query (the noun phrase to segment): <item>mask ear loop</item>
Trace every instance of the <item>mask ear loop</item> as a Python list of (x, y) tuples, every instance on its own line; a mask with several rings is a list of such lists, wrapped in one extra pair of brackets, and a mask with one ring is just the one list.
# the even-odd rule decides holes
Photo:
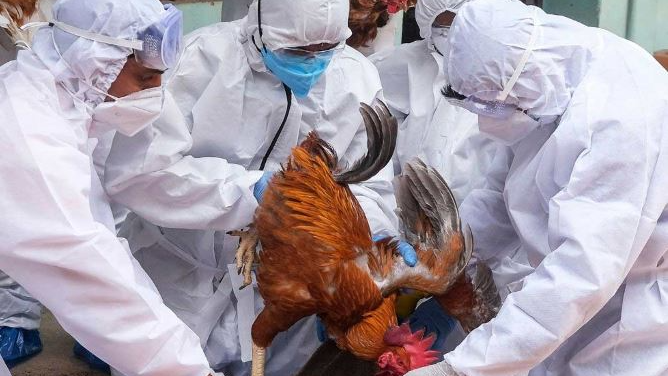
[(143, 41), (139, 40), (131, 40), (121, 39), (95, 33), (82, 29), (54, 20), (50, 22), (33, 22), (26, 24), (21, 27), (21, 30), (37, 27), (46, 27), (44, 26), (56, 27), (69, 34), (93, 41), (126, 48), (141, 51), (143, 50)]
[(262, 50), (263, 49), (266, 53), (267, 49), (266, 46), (263, 41), (263, 35), (261, 17), (261, 0), (258, 0), (258, 10), (257, 14), (258, 22), (258, 30), (261, 44), (262, 44), (262, 49), (257, 45), (257, 44), (253, 35), (251, 38), (255, 47), (258, 51), (258, 52), (262, 53)]
[[(277, 143), (282, 133), (289, 116), (292, 104), (292, 91), (284, 82), (283, 85), (286, 95), (287, 107), (283, 119), (268, 148), (268, 149), (262, 159), (259, 169), (264, 171), (269, 158)], [(261, 0), (258, 0), (258, 28), (260, 41), (265, 52), (268, 51), (263, 41), (263, 35), (261, 17)], [(254, 36), (252, 36), (252, 40), (258, 52), (262, 53), (262, 51), (255, 42)]]
[(531, 36), (527, 46), (520, 60), (518, 65), (513, 74), (506, 84), (503, 91), (499, 95), (497, 98), (498, 101), (505, 101), (507, 98), (510, 92), (516, 84), (528, 61), (537, 41), (539, 32), (539, 20), (537, 15), (538, 11), (535, 7), (532, 15), (533, 23), (533, 27)]

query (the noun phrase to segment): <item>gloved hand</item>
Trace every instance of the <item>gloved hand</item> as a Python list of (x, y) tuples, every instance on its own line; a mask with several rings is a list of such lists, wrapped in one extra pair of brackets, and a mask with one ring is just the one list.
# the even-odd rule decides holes
[(432, 298), (420, 304), (412, 314), (408, 318), (408, 322), (413, 333), (424, 328), (425, 336), (431, 334), (436, 335), (436, 340), (431, 349), (441, 352), (445, 352), (445, 342), (449, 334), (453, 331), (456, 326), (456, 321), (445, 312), (437, 300)]
[[(415, 250), (412, 245), (403, 240), (400, 240), (398, 246), (398, 250), (404, 260), (405, 264), (413, 268), (417, 263), (417, 255)], [(390, 237), (388, 236), (380, 235), (376, 235), (371, 239), (376, 242)]]
[(398, 251), (402, 256), (407, 266), (413, 267), (416, 265), (418, 260), (416, 252), (412, 245), (403, 240), (401, 240), (398, 245)]
[(274, 171), (265, 171), (260, 179), (255, 185), (253, 191), (254, 196), (258, 202), (261, 202), (265, 191), (267, 188), (272, 176), (274, 175)]
[(9, 369), (20, 363), (27, 360), (40, 352), (43, 347), (38, 330), (28, 330), (20, 328), (6, 327), (0, 327), (0, 354)]
[(443, 362), (432, 365), (408, 372), (403, 376), (467, 376), (463, 374), (456, 372), (447, 362), (443, 361)]
[(317, 336), (320, 342), (324, 342), (323, 343), (327, 341), (329, 337), (326, 329), (324, 325), (319, 317), (317, 317), (316, 320), (316, 330)]

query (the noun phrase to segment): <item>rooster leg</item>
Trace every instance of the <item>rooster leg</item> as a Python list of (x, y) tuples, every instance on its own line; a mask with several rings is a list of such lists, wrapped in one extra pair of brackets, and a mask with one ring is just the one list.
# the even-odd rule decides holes
[(253, 342), (252, 363), (252, 371), (251, 376), (264, 376), (265, 363), (265, 359), (266, 349), (258, 346)]
[(252, 283), (252, 269), (256, 253), (256, 247), (258, 243), (258, 234), (254, 227), (251, 226), (247, 231), (232, 231), (227, 234), (234, 236), (240, 236), (240, 242), (236, 254), (236, 260), (238, 273), (244, 275), (244, 282), (241, 288), (244, 288)]

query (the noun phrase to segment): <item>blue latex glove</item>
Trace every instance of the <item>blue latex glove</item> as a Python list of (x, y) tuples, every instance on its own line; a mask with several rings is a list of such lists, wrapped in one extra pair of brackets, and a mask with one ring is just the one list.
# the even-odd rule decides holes
[(110, 369), (109, 365), (89, 351), (76, 341), (73, 350), (75, 357), (83, 361), (92, 369), (98, 370), (106, 373), (110, 373)]
[(10, 369), (20, 363), (38, 354), (43, 348), (38, 330), (27, 330), (20, 328), (0, 327), (0, 355)]
[(265, 171), (259, 181), (255, 185), (253, 189), (253, 193), (258, 203), (262, 201), (263, 196), (268, 186), (270, 180), (274, 173), (273, 171)]
[(398, 251), (402, 256), (407, 266), (413, 267), (416, 265), (418, 260), (416, 252), (412, 245), (403, 240), (401, 240), (398, 245)]
[(329, 339), (326, 328), (319, 317), (317, 317), (316, 320), (316, 326), (317, 336), (320, 341), (320, 342), (324, 342), (328, 340)]
[(456, 320), (449, 316), (445, 312), (438, 302), (434, 299), (429, 299), (418, 306), (414, 313), (409, 316), (408, 321), (412, 331), (425, 329), (425, 335), (432, 334), (436, 334), (436, 340), (431, 350), (444, 352), (445, 341), (448, 336), (454, 329), (456, 325)]
[[(398, 250), (404, 260), (405, 264), (413, 268), (417, 263), (418, 260), (416, 252), (412, 245), (403, 240), (400, 240), (398, 246)], [(380, 235), (376, 235), (371, 239), (376, 242), (390, 237), (388, 236)]]

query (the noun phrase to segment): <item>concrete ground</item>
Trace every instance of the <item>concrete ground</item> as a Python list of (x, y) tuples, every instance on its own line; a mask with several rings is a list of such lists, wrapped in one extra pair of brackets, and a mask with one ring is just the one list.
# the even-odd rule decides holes
[(45, 310), (40, 330), (44, 349), (40, 354), (26, 362), (19, 365), (10, 370), (13, 376), (102, 376), (107, 374), (92, 370), (83, 362), (75, 358), (72, 351), (74, 344), (73, 338), (66, 333), (57, 322), (51, 313)]

